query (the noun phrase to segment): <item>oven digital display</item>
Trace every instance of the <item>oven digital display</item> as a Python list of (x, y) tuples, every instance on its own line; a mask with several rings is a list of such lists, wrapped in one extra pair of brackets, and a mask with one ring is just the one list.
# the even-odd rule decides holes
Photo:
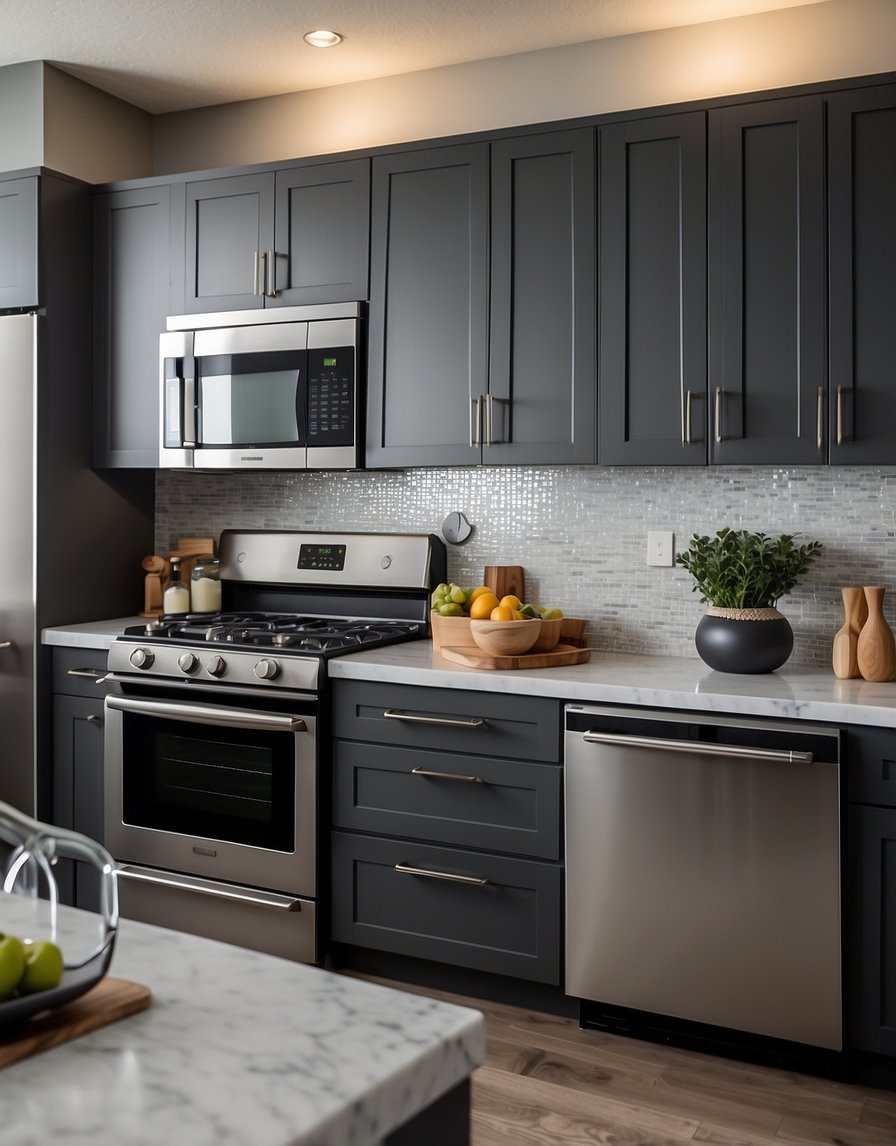
[(301, 544), (297, 568), (307, 570), (343, 571), (345, 565), (346, 545), (342, 544), (336, 545)]

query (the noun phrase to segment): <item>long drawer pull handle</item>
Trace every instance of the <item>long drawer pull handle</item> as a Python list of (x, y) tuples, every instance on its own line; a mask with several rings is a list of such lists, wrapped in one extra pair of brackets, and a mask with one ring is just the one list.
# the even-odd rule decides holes
[(843, 443), (843, 387), (838, 384), (836, 392), (836, 440), (838, 446)]
[(82, 677), (98, 681), (102, 677), (106, 674), (95, 670), (83, 669), (71, 669), (67, 671), (66, 675), (77, 677)]
[(723, 439), (722, 432), (722, 410), (723, 392), (721, 388), (717, 387), (715, 391), (715, 439), (716, 443), (721, 443)]
[(471, 399), (469, 437), (469, 442), (471, 449), (481, 445), (481, 423), (480, 398)]
[(302, 901), (296, 898), (271, 892), (243, 890), (213, 881), (183, 876), (175, 876), (132, 865), (116, 864), (116, 875), (129, 879), (167, 888), (193, 892), (239, 902), (246, 902), (260, 906), (276, 908), (290, 912), (302, 911)]
[(733, 757), (774, 762), (812, 764), (814, 758), (812, 752), (756, 748), (733, 745), (724, 745), (704, 743), (590, 731), (583, 734), (583, 740), (588, 743), (597, 743), (650, 749), (716, 757)]
[(823, 449), (824, 443), (824, 388), (820, 386), (817, 388), (816, 435), (816, 443), (818, 451)]
[(426, 778), (464, 782), (471, 783), (483, 783), (482, 779), (475, 775), (468, 775), (449, 773), (443, 773), (415, 767), (410, 774)]
[(384, 718), (393, 719), (414, 723), (463, 728), (477, 728), (484, 725), (485, 721), (480, 718), (473, 718), (469, 720), (463, 720), (422, 716), (403, 713), (392, 710), (384, 710), (383, 714)]
[(682, 445), (688, 445), (692, 444), (692, 403), (693, 395), (691, 390), (687, 390), (685, 394), (684, 403), (684, 424), (682, 436)]
[(470, 885), (482, 886), (487, 885), (490, 881), (487, 877), (477, 876), (466, 876), (450, 873), (420, 868), (403, 863), (399, 863), (393, 866), (397, 872)]

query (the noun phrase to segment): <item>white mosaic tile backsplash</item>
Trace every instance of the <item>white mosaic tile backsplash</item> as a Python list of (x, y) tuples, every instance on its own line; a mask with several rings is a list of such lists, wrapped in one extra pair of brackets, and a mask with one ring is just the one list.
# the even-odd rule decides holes
[(354, 472), (209, 474), (160, 471), (157, 477), (156, 552), (168, 553), (179, 536), (218, 535), (224, 528), (282, 528), (308, 530), (435, 532), (451, 511), (462, 511), (475, 528), (467, 543), (448, 547), (449, 579), (469, 585), (480, 583), (485, 565), (523, 565), (528, 599), (561, 607), (567, 615), (587, 618), (593, 647), (622, 652), (696, 657), (692, 634), (703, 610), (686, 570), (646, 565), (648, 530), (673, 530), (676, 552), (685, 549), (693, 533), (713, 533), (724, 526), (798, 535), (801, 541), (820, 540), (825, 548), (799, 586), (778, 605), (794, 626), (795, 646), (791, 663), (830, 665), (831, 639), (842, 622), (841, 585), (885, 585), (885, 616), (896, 629), (896, 468), (625, 468), (532, 466)]

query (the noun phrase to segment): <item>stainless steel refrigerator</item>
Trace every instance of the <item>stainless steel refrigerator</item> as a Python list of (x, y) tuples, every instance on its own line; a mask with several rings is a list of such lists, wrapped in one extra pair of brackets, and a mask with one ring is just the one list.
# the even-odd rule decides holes
[(73, 271), (51, 319), (48, 312), (0, 315), (0, 679), (0, 799), (28, 813), (47, 814), (51, 784), (52, 709), (49, 648), (39, 643), (43, 627), (132, 614), (141, 606), (142, 582), (139, 559), (152, 551), (152, 473), (93, 472), (89, 465), (91, 415), (89, 282)]

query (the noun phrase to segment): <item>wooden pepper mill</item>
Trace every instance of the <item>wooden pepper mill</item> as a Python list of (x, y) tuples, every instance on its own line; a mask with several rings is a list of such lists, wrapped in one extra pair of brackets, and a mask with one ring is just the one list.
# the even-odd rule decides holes
[(881, 587), (863, 587), (868, 609), (868, 617), (860, 632), (857, 644), (857, 664), (862, 677), (868, 681), (883, 682), (892, 680), (896, 672), (896, 644), (893, 633), (883, 615), (883, 599), (885, 590)]
[(857, 650), (859, 636), (868, 616), (868, 608), (864, 589), (860, 587), (845, 587), (841, 589), (844, 612), (844, 623), (835, 635), (833, 641), (832, 663), (835, 676), (840, 679), (849, 679), (858, 678), (862, 675), (858, 667)]

